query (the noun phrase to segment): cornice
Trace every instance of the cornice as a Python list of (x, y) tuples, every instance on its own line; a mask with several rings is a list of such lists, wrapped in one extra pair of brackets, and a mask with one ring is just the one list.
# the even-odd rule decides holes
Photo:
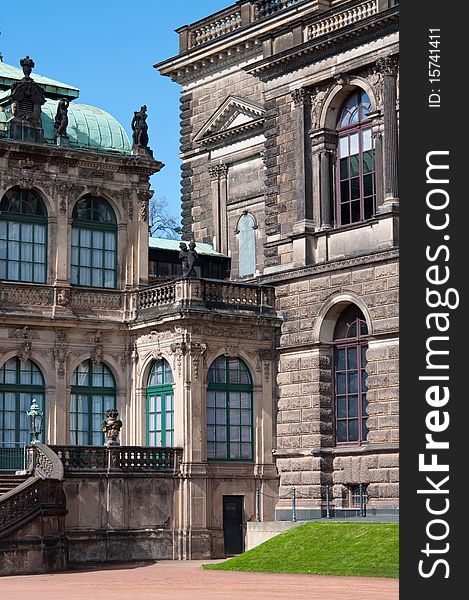
[(67, 149), (35, 144), (30, 144), (8, 140), (0, 140), (0, 156), (5, 156), (11, 161), (18, 161), (18, 165), (21, 169), (21, 161), (34, 162), (29, 168), (50, 164), (75, 168), (80, 167), (95, 170), (99, 170), (111, 172), (122, 172), (149, 175), (160, 171), (165, 165), (157, 160), (127, 155), (113, 155), (83, 150)]
[(369, 253), (365, 255), (334, 261), (322, 264), (314, 265), (286, 270), (276, 274), (262, 276), (257, 279), (257, 283), (261, 285), (274, 285), (279, 282), (283, 284), (288, 280), (292, 280), (330, 271), (334, 271), (361, 266), (372, 263), (390, 261), (399, 259), (399, 249), (393, 249), (374, 253)]

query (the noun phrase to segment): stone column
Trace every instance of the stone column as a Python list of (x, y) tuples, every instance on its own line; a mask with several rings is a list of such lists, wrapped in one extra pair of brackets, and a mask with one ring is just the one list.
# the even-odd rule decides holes
[(397, 83), (396, 79), (398, 64), (397, 58), (390, 56), (388, 57), (380, 58), (376, 63), (375, 69), (382, 77), (384, 131), (383, 146), (384, 172), (384, 203), (383, 208), (385, 211), (389, 210), (390, 205), (398, 203), (399, 197), (398, 162), (398, 129), (396, 105), (397, 97)]
[(296, 175), (297, 222), (314, 219), (312, 207), (312, 185), (310, 151), (310, 140), (307, 134), (311, 127), (311, 90), (307, 88), (298, 88), (291, 92), (294, 105), (294, 109), (296, 125), (295, 137), (296, 141), (295, 153)]
[(333, 225), (333, 212), (332, 208), (334, 184), (333, 183), (333, 177), (337, 140), (337, 135), (335, 131), (323, 128), (312, 130), (310, 134), (312, 146), (313, 182), (313, 200), (314, 220), (318, 230), (330, 229)]

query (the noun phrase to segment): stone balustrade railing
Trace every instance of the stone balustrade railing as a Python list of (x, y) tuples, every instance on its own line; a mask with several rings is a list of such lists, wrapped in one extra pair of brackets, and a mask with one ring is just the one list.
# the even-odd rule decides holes
[(132, 446), (99, 447), (95, 446), (56, 446), (51, 447), (62, 462), (65, 475), (72, 473), (100, 473), (107, 472), (120, 473), (165, 472), (174, 473), (178, 471), (182, 455), (182, 450), (177, 448), (144, 447)]
[[(183, 27), (177, 30), (180, 36), (180, 51), (184, 52), (198, 47), (228, 35), (246, 26), (257, 23), (288, 10), (304, 5), (307, 10), (309, 6), (321, 12), (327, 11), (331, 15), (331, 3), (326, 0), (286, 0), (247, 0), (237, 2), (231, 6), (191, 25)], [(326, 17), (306, 28), (306, 37), (304, 41), (316, 38), (361, 20), (378, 12), (399, 5), (399, 0), (371, 0), (340, 11), (340, 5), (335, 7), (335, 14)]]
[(378, 9), (378, 0), (370, 0), (361, 4), (352, 7), (344, 11), (335, 14), (321, 20), (309, 26), (307, 36), (309, 40), (322, 36), (352, 24), (363, 20), (377, 13)]
[(25, 524), (37, 516), (50, 513), (56, 515), (66, 513), (65, 500), (62, 486), (62, 482), (54, 479), (42, 479), (38, 477), (31, 477), (21, 484), (0, 497), (0, 538), (7, 536), (12, 532)]
[(205, 23), (191, 31), (191, 46), (195, 47), (230, 33), (241, 27), (241, 12), (238, 10), (230, 10), (227, 12), (218, 16), (213, 22)]
[(174, 282), (164, 284), (160, 284), (151, 288), (143, 290), (139, 293), (138, 305), (141, 310), (155, 306), (165, 306), (173, 304), (176, 299), (176, 287)]
[(155, 309), (162, 312), (170, 307), (176, 309), (189, 308), (224, 309), (255, 312), (257, 314), (273, 314), (275, 310), (275, 304), (274, 287), (244, 284), (225, 281), (187, 278), (174, 281), (170, 283), (161, 284), (139, 291), (137, 301), (137, 311), (139, 312), (149, 309)]
[(38, 445), (28, 447), (28, 470), (34, 473), (34, 475), (42, 479), (48, 479), (63, 480), (64, 472), (63, 466), (61, 461), (55, 452), (48, 446), (44, 444), (36, 444)]
[(297, 4), (303, 0), (262, 0), (255, 3), (255, 19), (261, 19), (273, 15), (285, 9)]

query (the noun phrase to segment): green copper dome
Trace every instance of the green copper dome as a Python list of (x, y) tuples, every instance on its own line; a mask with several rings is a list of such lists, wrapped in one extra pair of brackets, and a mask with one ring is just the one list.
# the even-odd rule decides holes
[[(44, 132), (45, 141), (50, 144), (56, 145), (54, 125), (59, 100), (66, 97), (69, 101), (67, 134), (69, 141), (70, 148), (131, 154), (131, 145), (126, 132), (117, 120), (108, 113), (98, 108), (73, 102), (79, 95), (79, 89), (33, 72), (32, 79), (43, 88), (46, 101), (41, 108), (41, 116)], [(22, 80), (24, 76), (23, 70), (4, 63), (0, 61), (0, 138), (7, 136), (8, 122), (11, 117), (10, 101), (12, 84)]]
[[(131, 154), (131, 146), (126, 132), (117, 120), (108, 113), (96, 107), (71, 102), (68, 109), (68, 121), (67, 134), (69, 138), (70, 147), (96, 150), (101, 151), (113, 151), (126, 154)], [(58, 100), (47, 99), (42, 108), (42, 121), (46, 141), (54, 143), (55, 137), (54, 122), (58, 104)]]

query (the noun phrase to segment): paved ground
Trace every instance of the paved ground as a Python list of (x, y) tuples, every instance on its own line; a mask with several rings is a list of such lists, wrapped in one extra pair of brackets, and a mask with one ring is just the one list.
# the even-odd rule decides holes
[(48, 575), (13, 576), (0, 578), (0, 600), (160, 600), (242, 600), (398, 600), (398, 580), (324, 576), (203, 571), (201, 561), (181, 562), (163, 561), (154, 564), (120, 565), (104, 569), (95, 567), (84, 570)]

